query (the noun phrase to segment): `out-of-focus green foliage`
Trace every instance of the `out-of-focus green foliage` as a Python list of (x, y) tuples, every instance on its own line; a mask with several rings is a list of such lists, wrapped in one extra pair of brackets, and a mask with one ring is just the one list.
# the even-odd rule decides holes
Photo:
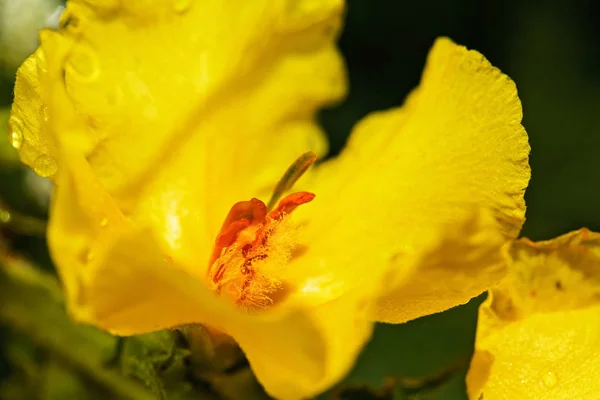
[(115, 347), (116, 338), (90, 327), (73, 325), (65, 313), (61, 290), (55, 277), (20, 259), (4, 255), (0, 265), (0, 322), (9, 329), (5, 332), (7, 338), (2, 347), (12, 370), (9, 380), (4, 382), (0, 388), (0, 398), (13, 399), (33, 398), (54, 399), (76, 398), (85, 399), (96, 399), (98, 395), (109, 395), (115, 398), (143, 400), (152, 398), (144, 388), (124, 378), (116, 372), (104, 368), (105, 360), (109, 359)]
[[(13, 148), (8, 140), (0, 140), (0, 168), (9, 168), (14, 166), (19, 162), (18, 155), (17, 151)], [(0, 126), (5, 127), (7, 126), (10, 113), (10, 109), (7, 107), (3, 108), (0, 108)]]
[[(11, 372), (0, 381), (0, 398), (9, 400), (26, 399), (59, 400), (70, 399), (87, 400), (106, 399), (146, 400), (157, 399), (186, 400), (215, 400), (225, 398), (255, 400), (267, 400), (266, 396), (252, 375), (247, 363), (236, 361), (227, 365), (222, 363), (223, 357), (210, 356), (210, 343), (204, 343), (206, 351), (194, 356), (203, 357), (202, 364), (195, 363), (188, 350), (192, 336), (183, 334), (177, 330), (168, 330), (127, 338), (117, 338), (91, 327), (74, 324), (65, 313), (63, 297), (57, 278), (20, 258), (11, 256), (3, 252), (0, 267), (0, 324), (4, 326), (2, 352)], [(230, 353), (237, 358), (237, 352)]]
[(37, 30), (49, 25), (55, 24), (57, 19), (55, 12), (57, 8), (64, 1), (58, 0), (0, 0), (0, 45), (0, 67), (7, 71), (14, 71), (26, 56), (35, 49), (37, 42)]

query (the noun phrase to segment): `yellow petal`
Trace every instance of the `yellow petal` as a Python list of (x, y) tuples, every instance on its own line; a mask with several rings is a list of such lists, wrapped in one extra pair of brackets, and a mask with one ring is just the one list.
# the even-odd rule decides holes
[[(527, 135), (520, 123), (522, 114), (514, 83), (486, 60), (481, 54), (457, 45), (446, 39), (438, 39), (431, 50), (420, 87), (412, 93), (403, 108), (372, 114), (358, 124), (341, 156), (322, 166), (312, 181), (305, 182), (305, 187), (317, 195), (316, 200), (299, 213), (307, 219), (304, 242), (311, 246), (293, 269), (333, 277), (325, 284), (343, 286), (360, 285), (363, 278), (376, 270), (392, 268), (400, 278), (398, 287), (382, 300), (375, 318), (387, 322), (400, 322), (457, 305), (481, 293), (498, 279), (500, 271), (497, 264), (500, 235), (512, 239), (520, 230), (525, 211), (523, 195), (529, 176)], [(501, 224), (476, 220), (480, 209), (485, 214), (491, 213)], [(447, 239), (440, 235), (441, 231), (451, 233)]]
[[(342, 63), (333, 43), (341, 24), (342, 1), (332, 0), (327, 2), (295, 1), (272, 4), (265, 0), (245, 5), (223, 1), (177, 3), (165, 1), (148, 6), (138, 2), (93, 2), (70, 2), (63, 16), (59, 35), (46, 32), (42, 37), (42, 48), (20, 68), (13, 111), (14, 130), (23, 125), (25, 136), (20, 157), (45, 175), (54, 175), (60, 163), (69, 170), (73, 163), (65, 157), (60, 157), (53, 143), (61, 141), (75, 157), (85, 156), (100, 183), (107, 188), (120, 209), (142, 225), (149, 225), (172, 246), (174, 257), (186, 264), (205, 265), (215, 236), (227, 210), (234, 202), (257, 195), (261, 188), (269, 189), (291, 161), (309, 148), (323, 154), (327, 145), (313, 120), (315, 109), (339, 97), (346, 91)], [(44, 104), (41, 100), (42, 91), (52, 92), (56, 81), (48, 75), (62, 69), (68, 96), (57, 99), (48, 93)], [(62, 111), (73, 108), (79, 119), (76, 129), (68, 129), (56, 121)], [(63, 193), (56, 198), (67, 199), (71, 194)]]
[(30, 56), (21, 66), (18, 71), (14, 91), (14, 101), (9, 122), (9, 137), (14, 147), (19, 150), (20, 157), (23, 162), (33, 168), (39, 173), (46, 175), (40, 165), (46, 157), (56, 158), (56, 143), (49, 131), (47, 122), (48, 116), (48, 108), (42, 101), (41, 89), (38, 74), (45, 69), (45, 58), (42, 50), (38, 49), (35, 53)]
[[(59, 165), (69, 161), (57, 155), (51, 144), (59, 140), (73, 149), (71, 137), (67, 140), (60, 125), (38, 114), (40, 110), (73, 108), (80, 119), (75, 152), (86, 157), (94, 173), (112, 196), (121, 210), (140, 224), (154, 226), (156, 234), (167, 239), (175, 251), (173, 256), (187, 264), (200, 259), (202, 263), (229, 207), (237, 201), (267, 193), (291, 161), (308, 149), (324, 154), (328, 145), (314, 121), (315, 110), (339, 98), (345, 93), (344, 65), (333, 43), (340, 29), (343, 10), (343, 0), (272, 2), (265, 0), (242, 4), (229, 0), (175, 2), (164, 0), (148, 6), (145, 2), (96, 2), (70, 1), (63, 15), (59, 35), (42, 35), (42, 48), (20, 68), (12, 116), (23, 124), (26, 134), (21, 157), (31, 166), (38, 157), (43, 174), (55, 173)], [(68, 96), (43, 106), (38, 93), (52, 84), (47, 71), (62, 70)], [(44, 126), (53, 123), (57, 138)], [(41, 58), (45, 62), (43, 70), (34, 68)], [(50, 159), (55, 161), (51, 169), (46, 165)]]
[(235, 337), (246, 354), (255, 373), (268, 392), (275, 398), (288, 399), (310, 398), (330, 387), (344, 376), (353, 365), (357, 356), (372, 332), (372, 323), (367, 319), (370, 301), (378, 288), (370, 283), (363, 287), (333, 301), (314, 307), (307, 305), (297, 309), (293, 309), (284, 315), (272, 319), (267, 313), (257, 322), (249, 323), (247, 328), (241, 326)]
[[(255, 374), (268, 393), (278, 399), (293, 399), (308, 398), (325, 390), (346, 375), (371, 333), (372, 324), (367, 317), (367, 307), (375, 289), (371, 286), (317, 308), (309, 307), (269, 311), (256, 315), (251, 315), (229, 304), (208, 291), (202, 280), (196, 279), (173, 265), (156, 250), (161, 246), (151, 242), (149, 231), (120, 237), (100, 263), (87, 266), (95, 271), (86, 285), (80, 287), (86, 305), (73, 314), (78, 319), (101, 327), (117, 334), (128, 335), (191, 323), (203, 323), (230, 334), (242, 348)], [(133, 253), (130, 248), (137, 248), (139, 252)]]
[[(287, 308), (275, 308), (259, 315), (251, 315), (235, 307), (208, 290), (204, 283), (204, 265), (206, 261), (203, 246), (209, 247), (213, 239), (186, 244), (186, 250), (197, 257), (189, 266), (174, 261), (177, 249), (166, 235), (156, 235), (155, 215), (172, 221), (175, 229), (179, 221), (170, 214), (170, 209), (159, 203), (148, 214), (149, 228), (143, 229), (138, 225), (142, 219), (135, 221), (125, 217), (119, 205), (103, 185), (96, 172), (76, 146), (68, 138), (80, 137), (84, 128), (73, 107), (52, 107), (50, 115), (51, 126), (55, 132), (61, 131), (60, 150), (57, 155), (62, 162), (53, 203), (49, 237), (51, 251), (65, 286), (70, 313), (77, 320), (93, 324), (117, 334), (128, 335), (191, 323), (203, 323), (228, 333), (240, 344), (259, 380), (275, 398), (294, 399), (309, 397), (329, 387), (346, 373), (371, 332), (372, 324), (366, 317), (369, 302), (379, 290), (374, 279), (338, 301), (332, 301), (316, 309), (308, 304), (296, 304)], [(186, 193), (188, 181), (182, 183), (170, 176), (173, 186), (167, 185), (169, 176), (158, 174), (155, 182), (164, 180), (165, 186), (156, 185), (157, 195), (146, 203)], [(67, 95), (59, 79), (49, 79), (52, 83), (44, 96), (54, 104), (64, 103)], [(176, 160), (193, 165), (198, 164), (191, 151)], [(51, 35), (43, 39), (47, 48), (61, 44), (58, 37)], [(192, 210), (198, 218), (206, 218), (207, 208), (196, 206)], [(51, 53), (58, 61), (64, 54), (59, 47)], [(58, 74), (61, 70), (53, 69), (51, 73)], [(179, 191), (170, 189), (180, 184)]]
[[(151, 230), (136, 230), (126, 221), (105, 191), (94, 182), (89, 165), (81, 163), (74, 175), (61, 174), (59, 191), (50, 232), (51, 247), (65, 286), (71, 315), (77, 320), (93, 324), (116, 334), (128, 335), (193, 323), (203, 323), (228, 333), (240, 344), (260, 382), (271, 395), (280, 399), (296, 399), (310, 397), (330, 387), (347, 372), (371, 333), (372, 324), (367, 317), (370, 301), (379, 290), (378, 281), (373, 280), (341, 298), (315, 307), (307, 304), (286, 308), (275, 308), (253, 316), (237, 308), (208, 290), (201, 276), (191, 275), (172, 261), (168, 253), (169, 246), (154, 239)], [(61, 199), (62, 193), (70, 193), (69, 199)]]
[[(241, 4), (234, 1), (178, 1), (164, 0), (149, 6), (143, 2), (125, 2), (120, 9), (116, 5), (107, 18), (105, 8), (99, 8), (80, 2), (70, 2), (62, 19), (62, 34), (72, 42), (72, 49), (66, 63), (66, 85), (73, 102), (86, 121), (91, 143), (88, 157), (92, 166), (110, 192), (114, 191), (120, 201), (137, 199), (139, 191), (134, 185), (159, 169), (168, 169), (168, 163), (182, 152), (189, 151), (196, 155), (196, 164), (210, 165), (210, 175), (202, 178), (203, 193), (209, 192), (224, 209), (239, 199), (239, 191), (246, 196), (258, 186), (274, 181), (291, 160), (310, 147), (323, 153), (325, 144), (321, 134), (312, 121), (315, 110), (320, 106), (342, 96), (345, 87), (341, 62), (333, 43), (341, 24), (342, 2), (338, 0), (324, 2), (314, 9), (309, 8), (310, 1), (273, 3), (264, 0)], [(199, 180), (193, 164), (183, 170), (174, 170), (181, 178)], [(223, 194), (224, 181), (236, 178), (235, 199)], [(131, 143), (137, 143), (134, 152)]]
[[(339, 26), (340, 2), (282, 2), (273, 7), (267, 0), (242, 5), (219, 2), (188, 3), (188, 8), (164, 1), (150, 7), (140, 2), (103, 2), (93, 7), (83, 2), (71, 2), (63, 18), (61, 32), (41, 38), (49, 74), (38, 74), (43, 99), (49, 102), (49, 122), (58, 150), (44, 154), (57, 161), (59, 170), (50, 231), (51, 248), (67, 290), (71, 313), (78, 319), (124, 335), (192, 322), (206, 323), (232, 335), (241, 345), (260, 380), (274, 397), (291, 399), (314, 395), (346, 373), (371, 330), (369, 305), (379, 292), (389, 267), (394, 267), (393, 283), (410, 279), (429, 249), (447, 248), (443, 228), (454, 224), (474, 236), (464, 247), (469, 248), (482, 237), (469, 226), (493, 226), (485, 243), (496, 249), (499, 230), (485, 215), (489, 207), (513, 234), (522, 219), (522, 191), (527, 179), (527, 147), (516, 97), (505, 94), (506, 89), (476, 75), (474, 88), (492, 87), (473, 104), (463, 101), (468, 79), (482, 65), (471, 65), (473, 54), (444, 40), (437, 44), (430, 63), (456, 69), (458, 87), (445, 88), (462, 101), (434, 101), (444, 80), (437, 68), (429, 68), (422, 88), (400, 115), (401, 135), (395, 133), (396, 116), (370, 125), (382, 133), (372, 140), (359, 129), (350, 143), (355, 149), (365, 141), (366, 154), (352, 150), (324, 168), (315, 185), (323, 199), (302, 239), (311, 238), (309, 251), (289, 268), (308, 266), (331, 272), (334, 285), (343, 286), (344, 296), (322, 296), (312, 303), (297, 297), (259, 315), (246, 314), (208, 292), (202, 281), (208, 251), (228, 206), (262, 191), (300, 152), (323, 146), (319, 130), (313, 125), (314, 109), (343, 93), (341, 63), (332, 43)], [(432, 156), (419, 155), (425, 145), (438, 145)], [(483, 77), (505, 78), (489, 66)], [(507, 105), (517, 105), (513, 120), (505, 113)], [(421, 177), (432, 180), (429, 185), (415, 188)], [(442, 116), (434, 124), (427, 109)], [(396, 180), (396, 174), (405, 174), (413, 180)], [(483, 176), (498, 180), (490, 187)], [(481, 132), (488, 134), (479, 148)], [(226, 30), (218, 21), (230, 21)]]
[(118, 335), (129, 335), (193, 323), (201, 323), (226, 332), (240, 344), (259, 380), (270, 394), (280, 399), (296, 399), (310, 397), (328, 388), (347, 373), (371, 332), (372, 324), (367, 317), (372, 298), (380, 291), (379, 280), (373, 279), (341, 298), (315, 307), (309, 303), (276, 308), (252, 315), (210, 292), (204, 282), (204, 268), (184, 267), (174, 262), (168, 242), (155, 237), (151, 229), (136, 228), (123, 215), (114, 201), (102, 186), (83, 157), (70, 156), (71, 169), (65, 169), (59, 176), (49, 234), (50, 247), (65, 288), (70, 314), (77, 320), (95, 325)]
[(449, 225), (440, 232), (439, 238), (431, 248), (424, 251), (417, 257), (400, 255), (392, 262), (393, 268), (407, 271), (407, 276), (391, 288), (389, 294), (379, 299), (375, 315), (375, 320), (397, 323), (405, 322), (423, 316), (439, 312), (467, 302), (473, 297), (478, 295), (499, 282), (505, 275), (506, 269), (501, 250), (505, 242), (495, 219), (486, 213), (475, 214), (464, 222)]
[(525, 240), (518, 241), (510, 249), (509, 275), (503, 283), (492, 290), (487, 300), (480, 308), (475, 353), (467, 379), (469, 398), (474, 399), (592, 399), (600, 393), (600, 276), (600, 235), (583, 229), (565, 235), (550, 241), (535, 243)]

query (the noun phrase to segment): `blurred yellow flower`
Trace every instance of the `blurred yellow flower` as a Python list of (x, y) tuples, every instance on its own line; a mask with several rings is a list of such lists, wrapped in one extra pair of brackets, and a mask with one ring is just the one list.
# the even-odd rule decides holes
[[(63, 281), (72, 317), (124, 336), (198, 322), (229, 334), (239, 343), (261, 383), (271, 395), (285, 400), (308, 397), (326, 389), (347, 372), (370, 334), (374, 320), (398, 323), (462, 304), (497, 283), (505, 273), (500, 247), (518, 235), (524, 218), (523, 194), (529, 178), (527, 135), (520, 123), (522, 112), (514, 83), (478, 53), (439, 38), (430, 53), (420, 87), (411, 94), (403, 107), (372, 114), (357, 125), (343, 154), (306, 172), (291, 195), (286, 191), (327, 149), (326, 139), (315, 123), (315, 110), (345, 94), (344, 66), (335, 45), (343, 13), (343, 1), (156, 1), (151, 5), (138, 1), (69, 1), (58, 32), (42, 31), (40, 48), (19, 68), (9, 134), (23, 161), (56, 183), (49, 232), (50, 251)], [(265, 204), (290, 164), (276, 192), (282, 201)]]
[(600, 392), (600, 266), (600, 234), (581, 229), (548, 241), (535, 243), (525, 239), (517, 241), (510, 247), (509, 254), (510, 263), (508, 276), (498, 287), (493, 289), (480, 309), (475, 353), (467, 379), (470, 398), (475, 400), (514, 399), (542, 400), (555, 399), (595, 399)]

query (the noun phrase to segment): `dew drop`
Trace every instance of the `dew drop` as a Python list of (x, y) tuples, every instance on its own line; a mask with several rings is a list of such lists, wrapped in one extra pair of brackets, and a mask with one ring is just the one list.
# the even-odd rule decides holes
[(23, 142), (23, 136), (21, 132), (13, 130), (11, 130), (10, 135), (10, 140), (12, 145), (15, 149), (19, 149), (21, 146)]
[(100, 227), (103, 228), (107, 226), (108, 224), (108, 219), (105, 217), (100, 220)]
[(11, 117), (9, 121), (9, 139), (11, 144), (15, 149), (19, 149), (22, 145), (24, 140), (23, 131), (23, 126), (20, 120), (16, 117)]
[(179, 13), (183, 13), (187, 11), (191, 6), (192, 0), (173, 0), (173, 7), (175, 11)]
[(92, 251), (89, 247), (86, 247), (82, 248), (78, 256), (81, 263), (85, 265), (85, 264), (89, 264), (92, 260), (96, 258), (96, 253)]
[(547, 373), (542, 376), (542, 383), (548, 388), (553, 388), (558, 382), (558, 380), (554, 372), (550, 371), (547, 372)]
[(48, 108), (45, 104), (40, 107), (40, 118), (45, 122), (47, 122), (49, 118), (48, 113)]
[(93, 49), (87, 45), (80, 45), (71, 55), (68, 59), (65, 65), (65, 69), (69, 77), (74, 79), (82, 83), (90, 83), (97, 79), (100, 74), (100, 69), (98, 57)]
[(33, 165), (33, 169), (39, 176), (44, 177), (49, 177), (55, 174), (58, 170), (58, 166), (56, 160), (48, 155), (43, 154), (34, 159)]

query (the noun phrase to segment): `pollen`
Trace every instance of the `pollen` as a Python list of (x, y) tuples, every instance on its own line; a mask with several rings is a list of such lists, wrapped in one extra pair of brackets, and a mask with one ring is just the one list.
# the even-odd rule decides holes
[(282, 289), (281, 273), (291, 258), (292, 251), (297, 243), (297, 227), (291, 219), (291, 213), (299, 206), (314, 200), (315, 194), (308, 192), (298, 192), (290, 194), (277, 202), (284, 192), (290, 189), (295, 182), (318, 159), (314, 153), (310, 152), (302, 155), (290, 166), (277, 185), (268, 206), (261, 200), (254, 198), (234, 204), (229, 212), (215, 241), (215, 246), (209, 264), (207, 275), (208, 286), (215, 292), (227, 298), (242, 308), (253, 310), (265, 308), (273, 303), (274, 294)]

